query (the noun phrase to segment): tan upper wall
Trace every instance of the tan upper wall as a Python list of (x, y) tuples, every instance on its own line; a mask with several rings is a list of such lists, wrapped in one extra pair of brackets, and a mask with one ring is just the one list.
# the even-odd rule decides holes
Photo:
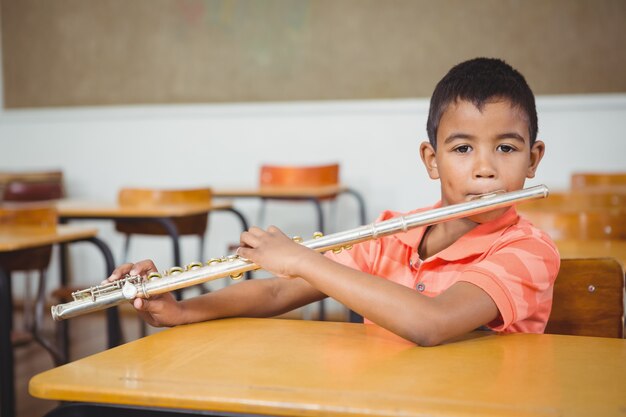
[(449, 0), (438, 1), (388, 0), (1, 0), (4, 101), (6, 108), (128, 104), (401, 98), (430, 96), (435, 84), (452, 65), (475, 56), (500, 56), (524, 73), (536, 94), (556, 94), (626, 92), (626, 2), (622, 0)]

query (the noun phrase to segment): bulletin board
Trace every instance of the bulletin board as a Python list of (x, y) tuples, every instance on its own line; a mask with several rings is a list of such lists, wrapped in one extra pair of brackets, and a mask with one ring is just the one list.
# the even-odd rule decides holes
[(8, 0), (1, 0), (2, 67), (5, 108), (188, 103), (381, 99), (429, 97), (438, 79), (455, 63), (477, 56), (501, 57), (525, 74), (536, 94), (562, 94), (626, 92), (626, 40), (626, 2), (619, 0), (453, 0), (431, 1), (407, 0)]

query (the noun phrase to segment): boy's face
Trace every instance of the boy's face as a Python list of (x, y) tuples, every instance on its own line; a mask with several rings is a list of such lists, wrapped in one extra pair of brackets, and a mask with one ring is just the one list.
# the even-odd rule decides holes
[[(544, 143), (536, 140), (531, 149), (527, 117), (523, 112), (506, 100), (486, 103), (481, 111), (471, 102), (458, 100), (448, 106), (441, 118), (437, 134), (437, 151), (427, 142), (422, 144), (421, 155), (431, 178), (441, 180), (441, 195), (443, 206), (472, 200), (482, 194), (502, 191), (507, 192), (523, 188), (525, 179), (534, 177), (536, 169), (544, 153)], [(495, 218), (504, 212), (507, 208), (472, 217), (471, 220), (481, 223)]]

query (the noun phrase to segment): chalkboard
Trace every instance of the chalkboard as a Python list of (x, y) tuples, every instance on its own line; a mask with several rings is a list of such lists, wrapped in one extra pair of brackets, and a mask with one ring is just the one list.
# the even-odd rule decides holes
[(435, 84), (452, 65), (474, 56), (495, 56), (503, 58), (524, 73), (537, 94), (626, 92), (626, 29), (626, 2), (619, 0), (473, 0), (415, 1), (411, 0), (2, 0), (2, 53), (5, 108), (65, 106), (366, 99), (429, 97)]

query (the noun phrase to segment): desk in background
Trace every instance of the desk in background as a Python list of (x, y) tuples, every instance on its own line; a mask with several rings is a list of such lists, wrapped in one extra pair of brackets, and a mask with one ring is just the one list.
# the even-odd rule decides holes
[(258, 414), (293, 416), (329, 415), (338, 416), (370, 415), (375, 416), (419, 415), (542, 416), (567, 415), (578, 416), (621, 415), (626, 407), (626, 340), (571, 336), (516, 334), (503, 336), (476, 332), (459, 341), (432, 348), (417, 347), (375, 326), (361, 324), (263, 319), (227, 319), (173, 328), (37, 375), (30, 382), (30, 393), (38, 398), (86, 403), (56, 410), (58, 417), (66, 410), (94, 412), (105, 403), (132, 406), (129, 415), (146, 415), (137, 406), (192, 413), (199, 410), (210, 410), (217, 413)]
[[(97, 233), (97, 229), (67, 226), (58, 226), (52, 229), (35, 227), (3, 226), (0, 230), (0, 253), (5, 254), (16, 253), (23, 250), (43, 247), (55, 244), (87, 241), (95, 244), (104, 256), (109, 274), (113, 269), (113, 262), (111, 253), (107, 246), (95, 237)], [(14, 362), (11, 334), (13, 305), (10, 275), (0, 266), (0, 375), (0, 417), (13, 417), (15, 409)], [(117, 315), (117, 309), (108, 309), (108, 321), (109, 347), (116, 346), (121, 342), (121, 331), (119, 327), (119, 319)]]
[(248, 230), (248, 224), (244, 216), (229, 203), (192, 204), (168, 206), (164, 205), (156, 207), (127, 207), (118, 205), (67, 200), (62, 200), (57, 203), (58, 214), (62, 222), (67, 222), (71, 220), (113, 220), (136, 221), (152, 221), (161, 225), (166, 229), (172, 241), (174, 262), (176, 266), (181, 266), (181, 260), (179, 236), (173, 219), (187, 216), (191, 216), (216, 211), (227, 211), (233, 213), (241, 222), (242, 230)]
[(325, 232), (325, 225), (323, 209), (321, 204), (323, 200), (343, 194), (350, 194), (357, 200), (359, 213), (359, 221), (361, 225), (365, 224), (366, 216), (365, 202), (362, 196), (354, 190), (346, 186), (340, 185), (327, 185), (323, 186), (301, 187), (287, 187), (283, 186), (233, 189), (218, 189), (214, 190), (213, 196), (217, 198), (252, 198), (282, 200), (297, 200), (310, 201), (316, 209), (318, 230), (323, 233)]

